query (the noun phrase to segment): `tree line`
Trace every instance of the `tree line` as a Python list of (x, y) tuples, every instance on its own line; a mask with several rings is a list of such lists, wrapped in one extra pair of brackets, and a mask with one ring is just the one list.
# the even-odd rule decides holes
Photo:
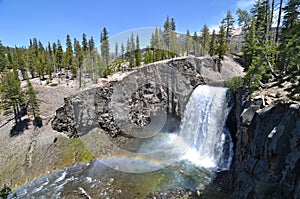
[[(119, 51), (119, 43), (115, 44), (114, 54), (110, 47), (108, 30), (104, 27), (100, 34), (100, 51), (96, 48), (93, 36), (88, 38), (84, 32), (80, 41), (67, 35), (65, 49), (63, 49), (60, 39), (45, 46), (36, 38), (30, 39), (28, 47), (5, 47), (0, 43), (0, 78), (1, 108), (6, 111), (13, 110), (17, 122), (22, 110), (26, 109), (35, 119), (39, 114), (39, 106), (29, 78), (37, 78), (51, 82), (55, 78), (78, 79), (80, 88), (85, 77), (95, 81), (100, 77), (104, 77), (114, 72), (132, 68), (142, 65), (179, 56), (190, 55), (201, 56), (206, 55), (217, 56), (220, 60), (224, 59), (225, 54), (230, 52), (241, 53), (243, 59), (246, 75), (242, 80), (233, 81), (233, 84), (245, 84), (250, 88), (256, 88), (275, 78), (285, 81), (291, 81), (293, 85), (290, 90), (292, 95), (299, 92), (299, 58), (300, 45), (299, 0), (290, 0), (284, 5), (283, 0), (257, 0), (250, 11), (237, 9), (237, 19), (235, 20), (230, 10), (220, 22), (219, 30), (209, 30), (208, 25), (203, 25), (202, 30), (191, 35), (188, 29), (185, 35), (177, 33), (175, 19), (167, 16), (162, 28), (156, 28), (152, 34), (150, 43), (142, 49), (140, 45), (139, 35), (131, 34), (126, 44), (121, 43)], [(244, 41), (241, 45), (241, 52), (234, 42), (234, 26), (236, 20), (244, 36)], [(21, 79), (27, 82), (25, 90), (21, 88)], [(277, 9), (278, 16), (274, 15)], [(290, 77), (284, 79), (286, 75)]]
[[(291, 97), (295, 97), (295, 95), (300, 93), (299, 77), (300, 73), (300, 19), (300, 0), (288, 0), (285, 6), (282, 0), (277, 1), (273, 0), (257, 0), (253, 6), (250, 12), (239, 10), (237, 11), (239, 23), (242, 27), (245, 33), (245, 42), (242, 49), (246, 74), (243, 82), (250, 88), (256, 88), (267, 83), (272, 79), (276, 79), (282, 83), (285, 81), (290, 81), (292, 85), (290, 89)], [(275, 16), (275, 7), (278, 3), (278, 16)], [(276, 23), (276, 27), (272, 26)]]

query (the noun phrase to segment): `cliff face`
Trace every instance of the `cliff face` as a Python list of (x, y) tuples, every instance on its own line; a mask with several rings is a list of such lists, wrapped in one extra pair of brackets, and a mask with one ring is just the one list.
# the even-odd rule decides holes
[[(64, 106), (60, 108), (56, 111), (56, 115), (52, 122), (53, 129), (66, 134), (70, 137), (76, 137), (84, 135), (94, 128), (100, 128), (106, 131), (113, 137), (120, 134), (128, 136), (142, 136), (140, 135), (135, 135), (134, 132), (140, 132), (141, 128), (146, 136), (150, 136), (151, 130), (147, 131), (143, 126), (150, 125), (152, 121), (156, 126), (163, 128), (169, 118), (169, 114), (177, 118), (181, 118), (190, 95), (196, 86), (202, 84), (214, 84), (223, 85), (224, 81), (241, 74), (239, 66), (232, 64), (234, 67), (223, 67), (222, 73), (218, 72), (213, 59), (206, 57), (199, 58), (193, 57), (186, 57), (159, 62), (141, 67), (133, 71), (124, 77), (114, 81), (108, 81), (101, 86), (83, 91), (77, 95), (66, 98)], [(229, 65), (227, 60), (223, 65)]]
[(259, 98), (242, 102), (243, 96), (239, 93), (235, 109), (235, 115), (232, 115), (231, 122), (233, 118), (237, 118), (236, 123), (231, 125), (233, 131), (236, 125), (235, 145), (235, 150), (234, 159), (229, 173), (225, 174), (225, 187), (228, 192), (233, 195), (233, 198), (300, 198), (300, 113), (299, 104), (295, 102), (278, 102), (261, 109), (263, 100)]

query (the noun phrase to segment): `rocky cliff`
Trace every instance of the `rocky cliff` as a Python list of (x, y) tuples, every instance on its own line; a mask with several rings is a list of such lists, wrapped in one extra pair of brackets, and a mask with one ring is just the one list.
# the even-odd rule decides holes
[[(85, 90), (76, 95), (66, 98), (64, 106), (58, 109), (52, 123), (53, 129), (66, 134), (70, 137), (76, 137), (84, 135), (94, 128), (100, 128), (106, 131), (113, 137), (117, 135), (122, 135), (138, 137), (143, 136), (150, 136), (154, 127), (162, 129), (170, 118), (170, 116), (177, 118), (181, 118), (189, 97), (195, 87), (201, 84), (214, 84), (223, 85), (225, 81), (235, 76), (243, 74), (241, 68), (231, 59), (227, 58), (223, 63), (223, 68), (220, 74), (217, 70), (215, 62), (212, 58), (206, 57), (199, 58), (193, 57), (185, 57), (158, 62), (135, 69), (126, 75), (116, 79), (112, 78), (99, 86), (91, 89)], [(133, 132), (141, 132), (142, 129), (143, 135), (137, 135)], [(144, 126), (150, 126), (150, 128), (144, 128)]]
[[(258, 96), (254, 97), (248, 97), (241, 91), (237, 96), (237, 101), (235, 109), (231, 114), (230, 125), (232, 132), (236, 132), (234, 136), (235, 144), (235, 151), (234, 158), (231, 169), (223, 180), (226, 182), (224, 187), (233, 198), (300, 198), (300, 114), (299, 103), (285, 100), (276, 102), (274, 100), (271, 104), (267, 105), (265, 100), (272, 95), (262, 97)], [(276, 99), (274, 94), (272, 99)]]

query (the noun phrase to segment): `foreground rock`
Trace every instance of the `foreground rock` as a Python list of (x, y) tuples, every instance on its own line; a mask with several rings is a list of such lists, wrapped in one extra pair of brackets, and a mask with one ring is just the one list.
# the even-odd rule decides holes
[[(235, 155), (230, 172), (224, 175), (223, 182), (225, 189), (235, 198), (300, 198), (300, 114), (299, 103), (290, 101), (276, 102), (276, 97), (271, 97), (272, 90), (265, 90), (259, 94), (269, 93), (265, 100), (257, 95), (251, 97), (245, 100), (245, 95), (239, 94), (238, 97), (235, 115), (233, 114), (230, 122), (237, 121), (232, 127), (232, 133), (236, 126), (235, 145)], [(281, 94), (277, 96), (283, 97)]]

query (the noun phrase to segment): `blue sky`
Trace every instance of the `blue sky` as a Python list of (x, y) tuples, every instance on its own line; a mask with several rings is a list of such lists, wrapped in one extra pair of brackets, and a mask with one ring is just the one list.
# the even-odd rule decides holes
[(146, 1), (130, 0), (117, 1), (115, 0), (108, 0), (104, 1), (100, 0), (0, 0), (0, 39), (3, 45), (14, 46), (27, 46), (30, 38), (36, 37), (45, 45), (48, 41), (53, 42), (60, 38), (62, 44), (64, 44), (67, 33), (73, 38), (75, 37), (81, 40), (82, 33), (86, 33), (88, 37), (93, 36), (97, 45), (99, 45), (99, 34), (105, 25), (111, 38), (122, 32), (137, 28), (162, 26), (165, 20), (167, 15), (175, 18), (178, 33), (179, 32), (185, 33), (188, 28), (191, 32), (200, 31), (202, 26), (206, 24), (210, 27), (217, 27), (228, 10), (235, 12), (237, 7), (246, 8), (251, 7), (253, 1), (245, 0), (179, 0), (150, 0)]

